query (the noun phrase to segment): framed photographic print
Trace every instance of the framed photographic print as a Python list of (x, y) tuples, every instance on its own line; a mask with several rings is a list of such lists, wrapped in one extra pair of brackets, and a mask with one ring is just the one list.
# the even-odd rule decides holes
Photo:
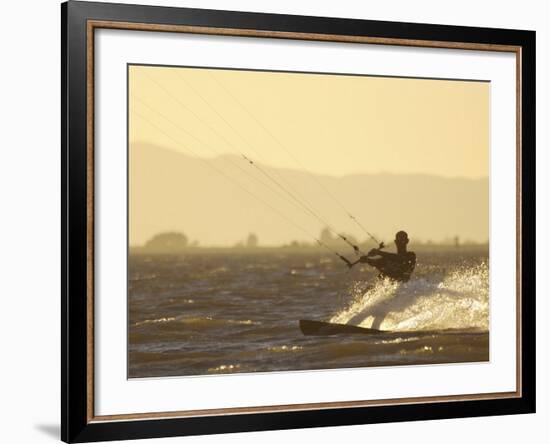
[(62, 440), (77, 442), (523, 413), (535, 412), (535, 32), (526, 31), (69, 1), (62, 5)]

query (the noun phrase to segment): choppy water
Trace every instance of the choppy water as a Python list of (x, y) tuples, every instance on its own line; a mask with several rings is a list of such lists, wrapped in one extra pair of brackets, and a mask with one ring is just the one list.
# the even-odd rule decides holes
[[(145, 377), (360, 367), (372, 366), (484, 361), (489, 359), (489, 296), (487, 256), (458, 250), (444, 253), (418, 253), (418, 266), (410, 282), (400, 283), (377, 279), (376, 273), (368, 266), (350, 271), (336, 258), (316, 251), (290, 252), (271, 250), (236, 253), (206, 251), (180, 256), (164, 255), (131, 255), (129, 270), (129, 377)], [(298, 319), (322, 320), (376, 328), (392, 332), (378, 335), (303, 336), (298, 326)]]

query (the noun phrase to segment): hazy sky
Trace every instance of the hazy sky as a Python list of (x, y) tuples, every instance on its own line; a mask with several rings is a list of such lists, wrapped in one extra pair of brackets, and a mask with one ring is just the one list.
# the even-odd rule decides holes
[[(204, 69), (130, 66), (129, 75), (130, 199), (130, 240), (132, 245), (142, 244), (156, 234), (165, 231), (181, 231), (204, 245), (233, 245), (252, 232), (257, 233), (262, 244), (278, 245), (296, 239), (310, 242), (327, 223), (362, 240), (366, 237), (342, 210), (342, 203), (373, 231), (387, 241), (399, 229), (408, 229), (413, 239), (442, 239), (458, 235), (465, 239), (484, 241), (488, 238), (488, 184), (490, 83), (474, 82)], [(286, 191), (241, 158), (200, 161), (192, 158), (212, 158), (230, 154), (245, 155), (261, 164), (303, 171), (295, 174), (287, 172)], [(386, 176), (366, 189), (364, 176), (352, 189), (348, 185), (354, 178), (334, 179), (356, 173), (424, 174), (446, 178), (477, 179), (456, 181), (423, 177), (414, 179)], [(297, 206), (288, 192), (296, 193), (322, 217), (317, 217)], [(287, 177), (304, 173), (327, 175), (317, 180)], [(325, 192), (328, 188), (340, 202), (332, 201)], [(381, 210), (373, 218), (373, 207)], [(175, 151), (192, 157), (178, 156)]]
[(272, 166), (306, 170), (310, 172), (338, 176), (356, 173), (423, 173), (442, 176), (476, 178), (488, 176), (489, 148), (489, 83), (475, 82), (283, 73), (204, 69), (131, 66), (129, 75), (130, 89), (130, 141), (151, 143), (192, 155), (204, 157), (244, 153), (254, 159)]

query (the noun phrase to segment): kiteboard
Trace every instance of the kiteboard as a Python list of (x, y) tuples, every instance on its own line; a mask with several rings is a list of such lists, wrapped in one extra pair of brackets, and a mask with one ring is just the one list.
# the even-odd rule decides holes
[(412, 337), (439, 335), (462, 335), (466, 334), (473, 335), (486, 335), (487, 332), (474, 327), (468, 328), (453, 328), (434, 330), (401, 331), (397, 330), (383, 330), (361, 327), (353, 325), (335, 323), (311, 320), (299, 320), (299, 326), (301, 331), (304, 335), (313, 336), (326, 336), (342, 334), (384, 335), (404, 337)]
[(311, 320), (300, 320), (299, 325), (301, 332), (305, 335), (326, 335), (349, 334), (364, 334), (371, 335), (389, 333), (389, 331), (360, 327), (352, 325), (342, 324)]

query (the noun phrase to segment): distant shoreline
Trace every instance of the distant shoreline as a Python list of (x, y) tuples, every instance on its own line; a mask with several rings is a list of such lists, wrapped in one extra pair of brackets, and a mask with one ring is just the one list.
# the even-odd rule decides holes
[[(144, 246), (129, 246), (129, 255), (178, 255), (209, 254), (223, 253), (228, 254), (240, 254), (291, 253), (295, 254), (316, 252), (331, 255), (331, 252), (321, 247), (310, 245), (297, 246), (285, 245), (280, 246), (258, 246), (254, 247), (234, 246), (213, 246), (209, 247), (191, 246), (179, 249), (157, 249)], [(457, 246), (449, 244), (411, 244), (409, 248), (412, 251), (430, 253), (444, 252), (468, 253), (489, 254), (489, 244), (464, 244)], [(368, 245), (360, 247), (366, 254), (373, 246)], [(340, 246), (332, 246), (343, 254), (348, 253)], [(392, 245), (384, 249), (389, 252), (394, 252), (395, 248)], [(352, 251), (348, 254), (353, 255)]]

